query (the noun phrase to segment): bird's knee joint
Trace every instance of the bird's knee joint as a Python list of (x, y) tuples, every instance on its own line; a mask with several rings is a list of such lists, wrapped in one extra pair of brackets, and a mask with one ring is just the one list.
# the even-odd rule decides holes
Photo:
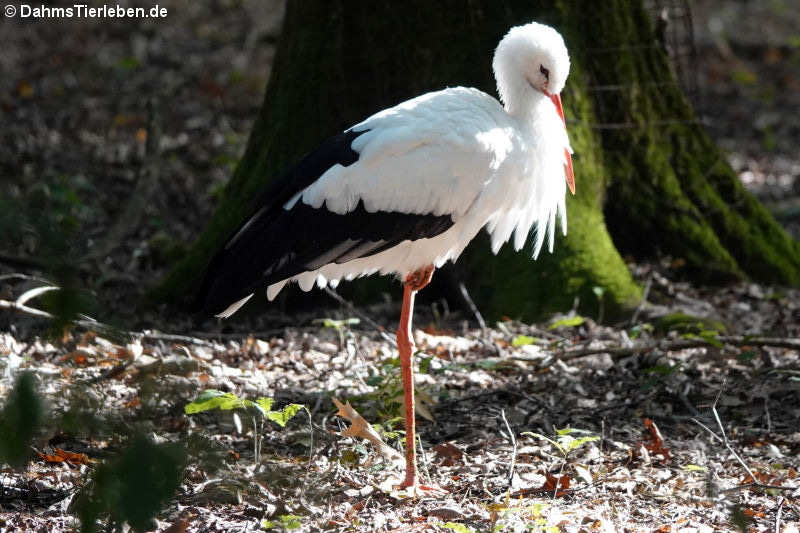
[(422, 290), (431, 280), (434, 270), (434, 265), (430, 265), (408, 275), (405, 281), (405, 284), (414, 291)]

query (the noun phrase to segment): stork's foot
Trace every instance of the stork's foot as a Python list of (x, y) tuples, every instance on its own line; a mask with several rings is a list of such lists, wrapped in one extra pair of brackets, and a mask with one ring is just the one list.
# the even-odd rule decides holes
[(407, 491), (412, 498), (421, 497), (442, 497), (450, 493), (446, 490), (436, 486), (419, 484), (416, 479), (410, 479), (406, 478), (403, 482), (393, 488), (397, 490), (402, 490)]
[(418, 291), (425, 287), (431, 280), (434, 270), (434, 265), (429, 265), (408, 275), (405, 280), (405, 284), (413, 291)]

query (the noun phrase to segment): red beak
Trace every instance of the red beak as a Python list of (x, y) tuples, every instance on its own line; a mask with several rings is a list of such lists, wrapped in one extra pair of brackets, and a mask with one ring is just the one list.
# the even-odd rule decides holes
[[(575, 193), (575, 184), (572, 161), (570, 152), (565, 148), (566, 163), (565, 168), (566, 181), (570, 191), (574, 195)], [(566, 125), (560, 94), (549, 94), (549, 96), (553, 102), (559, 115), (564, 122), (565, 128)]]

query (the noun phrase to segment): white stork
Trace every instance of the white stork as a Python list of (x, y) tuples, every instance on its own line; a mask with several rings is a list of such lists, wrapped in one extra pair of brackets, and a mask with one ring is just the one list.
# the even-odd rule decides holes
[(514, 249), (521, 250), (531, 229), (535, 227), (534, 259), (538, 254), (546, 237), (552, 251), (557, 214), (566, 233), (565, 197), (567, 186), (574, 195), (571, 153), (560, 97), (571, 65), (561, 34), (547, 25), (532, 23), (512, 28), (500, 42), (494, 54), (493, 67), (501, 102), (477, 89), (457, 87), (429, 93), (384, 110), (328, 140), (304, 158), (261, 198), (255, 213), (240, 226), (210, 264), (200, 295), (205, 311), (229, 318), (262, 286), (271, 301), (289, 281), (296, 281), (304, 291), (375, 273), (397, 275), (404, 283), (404, 297), (397, 339), (405, 397), (406, 474), (400, 488), (425, 489), (417, 484), (411, 323), (415, 293), (428, 284), (435, 268), (456, 259), (483, 226), (490, 232), (494, 254), (514, 234)]

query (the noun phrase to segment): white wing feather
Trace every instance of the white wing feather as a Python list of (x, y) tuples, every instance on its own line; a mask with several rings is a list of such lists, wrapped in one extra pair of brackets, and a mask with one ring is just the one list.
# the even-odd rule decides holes
[(337, 164), (285, 205), (288, 210), (297, 201), (343, 214), (353, 210), (362, 200), (367, 211), (391, 211), (420, 214), (450, 215), (455, 222), (451, 228), (436, 237), (404, 242), (380, 253), (339, 264), (332, 263), (272, 285), (267, 290), (271, 300), (289, 280), (297, 281), (303, 290), (373, 273), (405, 275), (430, 264), (440, 266), (448, 260), (455, 260), (480, 229), (486, 226), (492, 236), (492, 250), (496, 253), (514, 232), (514, 248), (522, 248), (532, 227), (536, 227), (533, 255), (537, 256), (547, 235), (548, 247), (552, 250), (556, 217), (560, 218), (562, 227), (566, 233), (564, 148), (570, 149), (563, 123), (549, 101), (532, 112), (530, 127), (515, 122), (495, 99), (476, 89), (452, 88), (418, 97), (376, 114), (352, 128), (365, 132), (354, 140), (351, 147), (359, 154), (359, 160), (346, 167)]
[(374, 115), (352, 129), (358, 132), (368, 130), (353, 141), (352, 148), (359, 153), (359, 161), (347, 167), (335, 166), (303, 192), (302, 201), (317, 208), (324, 203), (328, 209), (338, 213), (350, 212), (362, 200), (368, 212), (391, 211), (420, 214), (451, 215), (457, 220), (469, 209), (492, 177), (492, 172), (502, 165), (512, 148), (513, 131), (507, 123), (508, 119), (499, 103), (484, 93), (473, 89), (455, 88), (420, 96)]

